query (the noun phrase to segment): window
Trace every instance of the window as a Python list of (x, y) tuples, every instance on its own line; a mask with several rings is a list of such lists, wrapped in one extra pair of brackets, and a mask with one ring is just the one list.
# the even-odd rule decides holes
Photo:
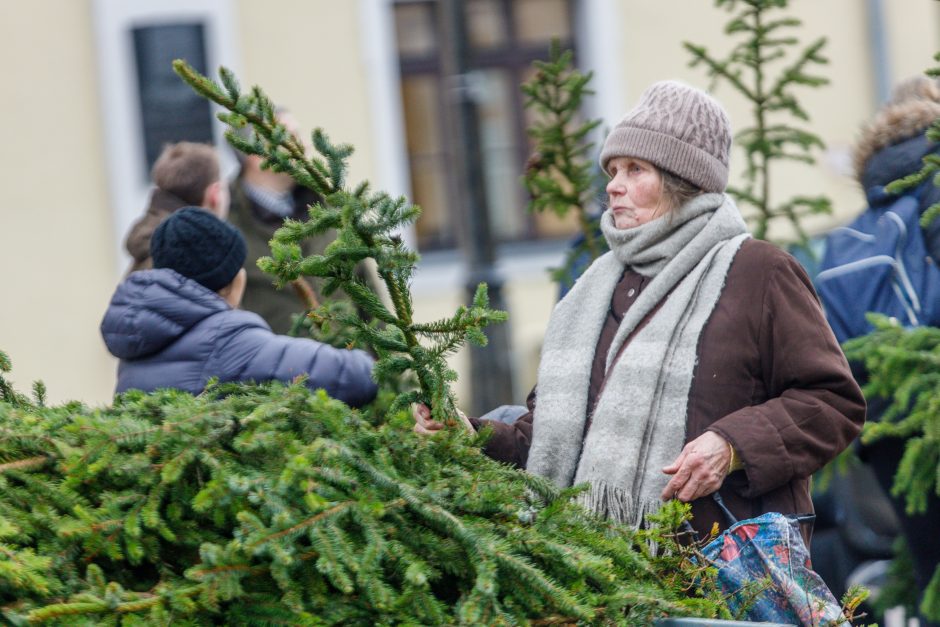
[[(574, 223), (548, 214), (530, 215), (526, 209), (528, 198), (520, 181), (531, 146), (526, 134), (527, 118), (519, 85), (529, 77), (533, 60), (547, 58), (550, 41), (557, 37), (566, 48), (573, 48), (571, 0), (465, 0), (464, 7), (470, 52), (468, 66), (481, 97), (478, 109), (487, 203), (494, 235), (500, 242), (561, 236), (573, 232)], [(395, 26), (401, 77), (401, 94), (405, 125), (405, 140), (410, 167), (412, 200), (424, 210), (416, 225), (417, 244), (421, 250), (455, 247), (459, 221), (453, 196), (458, 188), (444, 117), (447, 105), (446, 78), (442, 75), (437, 38), (439, 14), (436, 0), (403, 0), (394, 4)]]
[[(236, 70), (233, 19), (230, 0), (162, 0), (159, 4), (121, 0), (94, 0), (94, 12), (103, 123), (105, 133), (115, 252), (120, 270), (127, 266), (123, 240), (130, 226), (145, 209), (151, 185), (149, 178), (150, 167), (166, 143), (185, 140), (223, 144), (221, 123), (213, 118), (209, 102), (197, 95), (175, 75), (171, 66), (172, 59), (183, 58), (201, 72), (213, 71), (223, 64)], [(225, 172), (235, 169), (234, 157), (229, 150), (220, 150), (220, 158)]]
[(213, 142), (212, 123), (209, 101), (201, 97), (178, 78), (172, 68), (174, 58), (185, 58), (199, 73), (207, 74), (204, 27), (201, 22), (138, 27), (132, 30), (140, 111), (141, 132), (145, 157), (145, 179), (165, 144), (182, 141)]

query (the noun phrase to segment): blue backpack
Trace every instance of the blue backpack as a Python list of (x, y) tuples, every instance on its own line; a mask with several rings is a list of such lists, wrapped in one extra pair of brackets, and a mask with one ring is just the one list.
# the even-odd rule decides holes
[(826, 238), (825, 252), (815, 284), (831, 327), (840, 343), (871, 332), (872, 327), (865, 317), (867, 312), (877, 312), (893, 318), (904, 326), (937, 325), (940, 320), (940, 272), (927, 250), (920, 224), (920, 198), (926, 185), (933, 185), (931, 180), (888, 204), (869, 208), (848, 226), (835, 229)]

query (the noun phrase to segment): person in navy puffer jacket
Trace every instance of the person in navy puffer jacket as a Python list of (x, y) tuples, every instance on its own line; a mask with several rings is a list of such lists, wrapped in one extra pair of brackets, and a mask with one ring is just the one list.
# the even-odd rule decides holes
[(119, 359), (116, 394), (135, 388), (147, 392), (162, 388), (176, 388), (198, 395), (212, 376), (223, 382), (262, 382), (274, 380), (289, 382), (299, 375), (308, 375), (306, 385), (312, 389), (323, 389), (332, 397), (358, 407), (373, 400), (378, 390), (371, 376), (373, 360), (365, 351), (338, 349), (313, 340), (274, 334), (259, 315), (238, 309), (246, 285), (246, 244), (239, 230), (203, 210), (191, 207), (177, 211), (158, 226), (150, 244), (155, 269), (131, 273), (117, 288), (101, 324), (101, 333), (110, 352)]

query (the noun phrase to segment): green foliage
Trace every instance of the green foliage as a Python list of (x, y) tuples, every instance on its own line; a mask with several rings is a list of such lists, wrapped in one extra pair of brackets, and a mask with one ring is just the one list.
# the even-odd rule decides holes
[(584, 96), (594, 93), (587, 88), (593, 73), (582, 74), (573, 66), (573, 52), (561, 50), (558, 41), (553, 41), (549, 61), (534, 61), (534, 76), (521, 86), (525, 99), (525, 107), (533, 110), (537, 116), (527, 133), (534, 139), (534, 152), (527, 165), (524, 181), (530, 196), (529, 210), (533, 212), (551, 211), (563, 219), (571, 210), (576, 213), (584, 241), (568, 252), (564, 266), (552, 270), (553, 281), (571, 282), (574, 262), (586, 254), (592, 261), (608, 250), (605, 240), (597, 235), (599, 231), (599, 218), (589, 211), (599, 186), (595, 166), (590, 157), (594, 145), (587, 137), (600, 124), (600, 120), (579, 121)]
[(0, 610), (6, 621), (81, 625), (274, 624), (328, 625), (572, 623), (637, 625), (661, 616), (730, 617), (709, 569), (694, 565), (695, 548), (678, 544), (672, 529), (688, 517), (688, 505), (670, 504), (659, 517), (663, 526), (641, 532), (596, 519), (570, 499), (577, 489), (559, 490), (547, 481), (485, 458), (479, 447), (486, 434), (472, 436), (455, 428), (430, 439), (414, 435), (405, 412), (374, 426), (353, 409), (298, 385), (217, 385), (198, 397), (175, 391), (123, 394), (109, 408), (19, 406), (0, 401)]
[(24, 407), (30, 407), (33, 405), (44, 406), (46, 401), (46, 389), (45, 384), (41, 381), (35, 381), (33, 384), (33, 400), (15, 390), (12, 385), (3, 375), (3, 373), (9, 373), (12, 367), (11, 362), (6, 352), (0, 351), (0, 402), (8, 403), (15, 406)]
[[(726, 59), (716, 59), (702, 46), (686, 42), (684, 46), (692, 55), (691, 67), (703, 65), (714, 82), (727, 82), (752, 105), (753, 125), (740, 130), (734, 139), (746, 154), (745, 187), (729, 188), (728, 192), (744, 207), (750, 207), (757, 212), (753, 218), (755, 236), (765, 240), (772, 221), (784, 220), (794, 227), (800, 244), (805, 246), (808, 238), (800, 222), (806, 215), (831, 213), (831, 202), (825, 197), (794, 196), (775, 205), (771, 193), (771, 167), (776, 162), (795, 161), (813, 165), (812, 150), (825, 148), (817, 135), (793, 125), (785, 119), (807, 122), (810, 118), (797, 100), (794, 90), (801, 87), (816, 88), (828, 83), (828, 79), (810, 73), (811, 66), (829, 63), (821, 52), (827, 40), (821, 38), (799, 51), (790, 51), (800, 43), (788, 30), (800, 28), (800, 20), (779, 12), (787, 8), (788, 0), (716, 0), (716, 5), (734, 13), (724, 29), (727, 36), (739, 38)], [(774, 76), (770, 74), (775, 64), (785, 63)]]
[[(872, 315), (876, 328), (873, 334), (847, 342), (844, 347), (848, 358), (862, 360), (869, 374), (869, 383), (864, 390), (867, 398), (873, 395), (890, 399), (892, 403), (880, 422), (866, 424), (862, 434), (862, 442), (872, 442), (884, 437), (894, 437), (906, 439), (905, 450), (895, 476), (892, 492), (895, 496), (905, 496), (908, 514), (924, 513), (930, 496), (940, 497), (940, 397), (936, 392), (940, 377), (940, 330), (934, 327), (902, 328), (896, 321)], [(887, 188), (890, 193), (899, 193), (931, 180), (940, 188), (940, 156), (924, 156), (922, 170), (891, 183)], [(922, 614), (932, 620), (940, 620), (940, 566), (938, 566), (925, 592), (919, 609)], [(897, 579), (911, 558), (902, 545), (892, 567)], [(928, 208), (921, 216), (921, 223), (924, 228), (940, 215), (940, 202)], [(940, 117), (925, 132), (931, 142), (940, 142)], [(904, 592), (905, 580), (893, 587), (887, 597), (892, 598)], [(940, 66), (926, 71), (929, 76), (940, 77)], [(940, 62), (940, 52), (934, 58)]]
[(935, 392), (940, 381), (940, 329), (929, 327), (903, 328), (896, 321), (879, 315), (870, 314), (875, 329), (871, 334), (845, 342), (844, 348), (847, 358), (863, 362), (870, 378), (864, 389), (866, 397), (882, 397), (892, 402), (880, 421), (866, 423), (861, 436), (863, 443), (870, 443), (884, 437), (898, 437), (906, 440), (906, 448), (892, 491), (897, 496), (905, 496), (909, 513), (924, 512), (929, 493), (940, 495), (940, 399)]
[[(429, 405), (436, 420), (455, 425), (456, 410), (450, 385), (457, 377), (445, 360), (467, 342), (486, 345), (485, 326), (506, 320), (506, 313), (489, 308), (485, 285), (480, 285), (471, 307), (461, 306), (453, 317), (430, 324), (415, 324), (409, 285), (419, 256), (404, 246), (397, 232), (418, 217), (419, 209), (402, 198), (392, 198), (382, 192), (372, 193), (365, 182), (350, 190), (345, 187), (347, 160), (354, 150), (350, 145), (333, 144), (320, 128), (312, 132), (313, 154), (276, 119), (272, 102), (258, 86), (243, 94), (234, 74), (224, 68), (220, 72), (222, 86), (195, 71), (183, 61), (176, 60), (173, 68), (195, 91), (229, 111), (218, 116), (231, 127), (225, 137), (237, 150), (265, 158), (261, 166), (289, 174), (300, 184), (315, 192), (324, 200), (311, 208), (309, 222), (286, 221), (271, 240), (272, 256), (259, 259), (258, 266), (276, 277), (280, 286), (306, 275), (325, 278), (323, 290), (325, 297), (342, 288), (356, 307), (384, 325), (381, 329), (355, 316), (340, 320), (351, 328), (353, 341), (371, 348), (378, 358), (376, 368), (381, 374), (396, 375), (410, 370), (417, 378), (419, 389), (399, 394), (392, 410), (420, 401)], [(368, 257), (373, 258), (391, 297), (391, 309), (355, 274), (356, 265)], [(303, 256), (300, 242), (334, 228), (338, 235), (322, 254)], [(236, 131), (247, 126), (252, 129), (248, 138)]]
[(9, 382), (4, 378), (3, 373), (8, 373), (11, 369), (11, 363), (8, 356), (4, 352), (0, 351), (0, 401), (16, 405), (19, 405), (28, 401), (17, 393)]
[[(940, 396), (936, 392), (940, 383), (940, 329), (933, 327), (902, 328), (896, 321), (882, 316), (870, 314), (875, 329), (871, 334), (848, 341), (843, 347), (848, 359), (862, 361), (869, 375), (869, 381), (863, 390), (866, 398), (881, 397), (891, 400), (891, 404), (880, 421), (866, 423), (861, 436), (863, 442), (870, 443), (884, 437), (897, 437), (905, 440), (905, 450), (895, 476), (892, 494), (905, 498), (907, 511), (912, 514), (925, 512), (928, 498), (940, 496)], [(940, 619), (940, 567), (938, 567), (922, 601), (921, 612), (933, 619)]]
[[(923, 158), (923, 166), (919, 171), (892, 183), (886, 187), (890, 193), (900, 193), (907, 189), (916, 187), (932, 177), (935, 185), (940, 187), (940, 156), (931, 153)], [(921, 223), (925, 228), (940, 215), (940, 203), (936, 203), (925, 211), (921, 217)], [(926, 130), (926, 137), (933, 142), (940, 142), (940, 117)], [(926, 74), (936, 78), (940, 78), (940, 66), (927, 71)], [(933, 57), (940, 63), (940, 51)]]

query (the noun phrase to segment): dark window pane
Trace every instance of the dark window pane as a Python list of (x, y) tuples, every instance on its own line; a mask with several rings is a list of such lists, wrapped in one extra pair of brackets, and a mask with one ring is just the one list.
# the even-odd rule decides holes
[(452, 208), (449, 199), (455, 192), (447, 193), (450, 182), (448, 171), (448, 155), (445, 149), (442, 135), (443, 123), (441, 116), (439, 80), (434, 76), (421, 75), (402, 78), (402, 93), (406, 132), (406, 140), (411, 176), (412, 200), (423, 209), (415, 226), (420, 248), (426, 249), (452, 245), (454, 240), (454, 221), (458, 217), (451, 214)]
[(527, 225), (524, 192), (520, 179), (522, 171), (513, 106), (513, 91), (517, 88), (510, 73), (502, 70), (486, 70), (478, 74), (484, 96), (478, 104), (478, 115), (485, 187), (491, 227), (495, 237), (500, 240), (518, 239), (527, 235)]
[(467, 0), (466, 7), (467, 31), (470, 45), (475, 49), (482, 49), (502, 47), (507, 44), (507, 24), (503, 13), (501, 0)]
[(173, 59), (182, 58), (202, 74), (208, 73), (203, 23), (178, 23), (134, 28), (132, 32), (140, 99), (142, 132), (146, 163), (145, 180), (149, 177), (149, 171), (165, 144), (184, 140), (211, 143), (213, 139), (210, 106), (207, 100), (199, 96), (176, 75), (171, 66)]
[(436, 32), (433, 5), (428, 2), (395, 4), (394, 11), (398, 52), (400, 57), (421, 57), (435, 54), (436, 46)]
[[(570, 0), (463, 0), (469, 43), (468, 69), (479, 89), (477, 107), (487, 206), (494, 238), (501, 241), (564, 236), (576, 231), (577, 223), (574, 212), (563, 221), (553, 214), (530, 215), (525, 208), (529, 200), (520, 178), (530, 148), (523, 125), (531, 122), (532, 112), (523, 110), (519, 78), (530, 73), (532, 60), (547, 54), (549, 41), (558, 36), (565, 46), (571, 46)], [(424, 250), (455, 246), (460, 225), (457, 172), (452, 170), (455, 147), (447, 135), (443, 114), (449, 98), (444, 89), (451, 82), (443, 77), (436, 56), (436, 0), (403, 0), (394, 4), (402, 82), (402, 99), (411, 178), (411, 197), (424, 210), (416, 225), (419, 248)]]

